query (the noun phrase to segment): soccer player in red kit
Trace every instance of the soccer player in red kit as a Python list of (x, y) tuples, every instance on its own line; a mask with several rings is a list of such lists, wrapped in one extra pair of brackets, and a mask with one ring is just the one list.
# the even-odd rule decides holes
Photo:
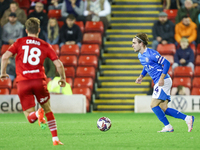
[[(50, 95), (47, 89), (46, 77), (43, 65), (45, 58), (48, 57), (52, 60), (57, 69), (58, 73), (59, 73), (61, 78), (58, 83), (63, 88), (66, 84), (66, 79), (63, 65), (52, 48), (51, 45), (42, 40), (37, 37), (40, 31), (40, 23), (39, 19), (32, 17), (27, 20), (25, 24), (28, 36), (19, 39), (12, 45), (9, 48), (2, 56), (1, 69), (1, 79), (9, 77), (6, 73), (6, 68), (8, 63), (8, 59), (16, 54), (16, 72), (17, 76), (16, 78), (18, 94), (22, 107), (24, 113), (29, 122), (33, 123), (37, 120), (42, 129), (46, 128), (46, 122), (44, 117), (44, 113), (47, 119), (47, 123), (52, 135), (53, 145), (63, 145), (58, 138), (57, 134), (57, 130), (56, 121), (50, 107)], [(41, 106), (36, 112), (35, 110), (35, 100), (34, 95)]]

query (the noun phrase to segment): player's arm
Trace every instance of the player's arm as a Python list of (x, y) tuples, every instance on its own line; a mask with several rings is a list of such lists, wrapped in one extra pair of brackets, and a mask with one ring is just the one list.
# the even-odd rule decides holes
[(144, 67), (143, 70), (139, 77), (137, 78), (135, 82), (139, 84), (141, 84), (143, 77), (146, 77), (144, 76), (148, 73), (147, 72)]
[(61, 87), (65, 87), (66, 83), (66, 78), (63, 64), (62, 63), (59, 59), (54, 60), (53, 62), (56, 67), (59, 74), (61, 78), (58, 82), (58, 83)]
[(0, 78), (5, 78), (10, 76), (7, 74), (6, 75), (6, 70), (8, 63), (9, 58), (13, 56), (13, 53), (9, 51), (6, 51), (3, 55), (1, 61), (1, 74)]
[(164, 84), (164, 79), (166, 75), (167, 74), (170, 67), (170, 62), (166, 59), (164, 57), (160, 56), (162, 58), (160, 59), (164, 59), (160, 61), (160, 64), (164, 65), (163, 66), (163, 71), (160, 77), (158, 84), (159, 86), (163, 86)]

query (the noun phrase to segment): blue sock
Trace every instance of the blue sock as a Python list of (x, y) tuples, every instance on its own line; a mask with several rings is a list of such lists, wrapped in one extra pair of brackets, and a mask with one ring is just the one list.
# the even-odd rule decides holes
[(185, 119), (187, 115), (184, 114), (175, 109), (171, 108), (167, 108), (165, 112), (165, 114), (171, 116), (175, 118), (178, 118), (184, 120)]
[(154, 113), (155, 113), (158, 118), (165, 126), (169, 124), (169, 122), (166, 117), (165, 114), (162, 109), (158, 106), (154, 107), (152, 109)]

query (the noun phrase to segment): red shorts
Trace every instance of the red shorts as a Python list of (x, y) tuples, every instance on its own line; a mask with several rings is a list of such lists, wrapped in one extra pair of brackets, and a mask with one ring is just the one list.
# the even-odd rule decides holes
[(50, 98), (50, 95), (47, 89), (47, 84), (45, 79), (33, 79), (31, 80), (26, 80), (20, 81), (17, 83), (18, 95), (19, 96), (23, 111), (24, 111), (30, 108), (35, 106), (35, 96), (39, 104), (43, 104), (47, 102)]

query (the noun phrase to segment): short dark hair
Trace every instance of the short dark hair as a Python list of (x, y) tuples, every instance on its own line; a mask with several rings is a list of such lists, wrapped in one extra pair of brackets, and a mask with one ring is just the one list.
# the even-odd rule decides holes
[(68, 18), (72, 20), (76, 19), (74, 18), (76, 17), (72, 14), (69, 14), (66, 19), (68, 19)]
[(182, 19), (190, 17), (186, 15), (184, 15), (183, 17), (182, 15)]
[(12, 4), (16, 4), (16, 6), (20, 6), (19, 5), (17, 2), (13, 1), (9, 4), (11, 5)]
[(25, 26), (28, 31), (28, 33), (33, 34), (37, 34), (39, 32), (40, 24), (40, 20), (38, 18), (32, 17), (30, 18), (26, 21)]
[(138, 33), (135, 37), (138, 41), (140, 44), (142, 41), (145, 46), (148, 45), (148, 41), (149, 41), (148, 37), (146, 33)]

